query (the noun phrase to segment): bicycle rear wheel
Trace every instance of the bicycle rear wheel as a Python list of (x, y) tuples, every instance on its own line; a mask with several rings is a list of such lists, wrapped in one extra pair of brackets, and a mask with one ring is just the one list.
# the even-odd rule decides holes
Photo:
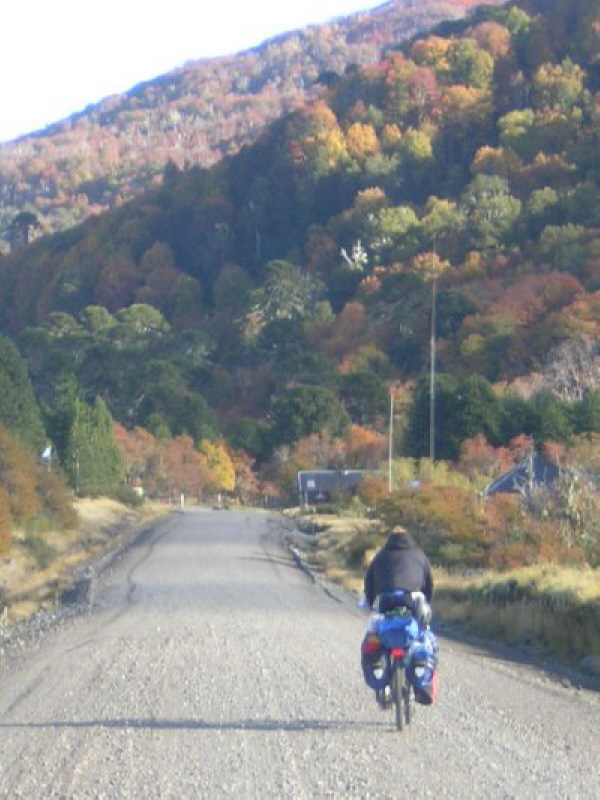
[(412, 719), (414, 712), (414, 694), (411, 686), (409, 682), (405, 679), (403, 690), (404, 712), (406, 725), (409, 725)]
[(391, 685), (394, 704), (396, 728), (397, 731), (403, 731), (405, 724), (405, 694), (406, 688), (405, 671), (400, 659), (394, 658), (392, 662), (391, 677)]

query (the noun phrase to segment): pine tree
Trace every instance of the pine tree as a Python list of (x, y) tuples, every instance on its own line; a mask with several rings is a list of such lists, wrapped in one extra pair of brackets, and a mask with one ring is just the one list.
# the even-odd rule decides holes
[(98, 397), (92, 407), (80, 400), (75, 401), (74, 417), (68, 442), (65, 465), (72, 485), (79, 496), (97, 496), (112, 493), (118, 487), (122, 474), (122, 466), (121, 457), (113, 433), (113, 420), (103, 401)]
[(25, 443), (30, 450), (39, 453), (45, 444), (46, 436), (39, 407), (36, 400), (26, 365), (17, 348), (10, 339), (0, 334), (0, 423)]
[(54, 401), (51, 407), (44, 409), (44, 418), (48, 434), (56, 450), (61, 463), (66, 464), (69, 439), (75, 416), (76, 399), (81, 396), (77, 378), (72, 374), (62, 374), (55, 383), (54, 392)]

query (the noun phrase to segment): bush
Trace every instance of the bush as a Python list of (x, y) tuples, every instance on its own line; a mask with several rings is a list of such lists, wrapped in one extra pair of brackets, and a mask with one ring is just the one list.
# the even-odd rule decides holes
[(383, 499), (389, 493), (388, 483), (384, 478), (379, 475), (367, 475), (362, 480), (358, 489), (358, 497), (366, 506), (371, 507), (375, 505)]
[(129, 486), (120, 486), (112, 495), (113, 499), (126, 505), (132, 508), (139, 508), (144, 504), (145, 498)]
[(345, 549), (345, 559), (347, 567), (353, 570), (363, 569), (366, 568), (366, 554), (379, 548), (379, 541), (376, 535), (369, 535), (367, 536), (361, 535), (354, 538)]
[(338, 515), (340, 510), (339, 506), (333, 503), (325, 503), (317, 505), (316, 509), (319, 514), (328, 515)]
[(433, 561), (442, 565), (463, 565), (480, 566), (485, 560), (482, 550), (485, 539), (484, 518), (474, 492), (456, 487), (436, 487), (430, 486), (414, 490), (401, 490), (395, 492), (379, 504), (377, 511), (389, 529), (398, 524), (406, 527)]
[(42, 503), (43, 515), (53, 524), (61, 529), (72, 529), (76, 527), (78, 520), (72, 497), (62, 477), (59, 473), (39, 468), (37, 476), (37, 491)]
[(56, 551), (53, 547), (49, 545), (47, 541), (40, 536), (29, 534), (23, 541), (23, 546), (33, 558), (36, 564), (39, 569), (46, 569), (52, 562), (56, 556)]
[(10, 504), (5, 490), (0, 485), (0, 555), (10, 551), (12, 540), (12, 520), (10, 512)]

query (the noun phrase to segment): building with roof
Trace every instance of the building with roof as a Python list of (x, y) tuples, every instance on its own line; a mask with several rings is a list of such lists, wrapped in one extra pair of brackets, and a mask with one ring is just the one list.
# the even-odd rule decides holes
[(341, 495), (347, 495), (351, 496), (355, 494), (361, 482), (365, 476), (375, 474), (374, 470), (307, 470), (298, 472), (298, 488), (301, 505), (316, 505), (330, 502)]
[(533, 451), (522, 459), (519, 463), (488, 485), (484, 491), (484, 497), (489, 497), (499, 493), (510, 493), (527, 494), (536, 489), (543, 488), (550, 488), (561, 474), (558, 466), (548, 460), (537, 451)]

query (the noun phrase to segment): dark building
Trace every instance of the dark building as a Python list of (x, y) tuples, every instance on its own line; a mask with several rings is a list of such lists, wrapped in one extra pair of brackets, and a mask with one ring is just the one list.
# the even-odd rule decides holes
[(371, 470), (309, 470), (298, 472), (298, 487), (301, 505), (316, 505), (320, 503), (326, 503), (341, 495), (351, 495), (355, 494), (362, 479), (368, 475), (375, 473)]
[(498, 493), (513, 493), (526, 494), (533, 489), (544, 488), (550, 488), (560, 475), (559, 467), (546, 459), (540, 453), (534, 452), (525, 457), (510, 470), (488, 485), (484, 491), (484, 496), (488, 497)]

